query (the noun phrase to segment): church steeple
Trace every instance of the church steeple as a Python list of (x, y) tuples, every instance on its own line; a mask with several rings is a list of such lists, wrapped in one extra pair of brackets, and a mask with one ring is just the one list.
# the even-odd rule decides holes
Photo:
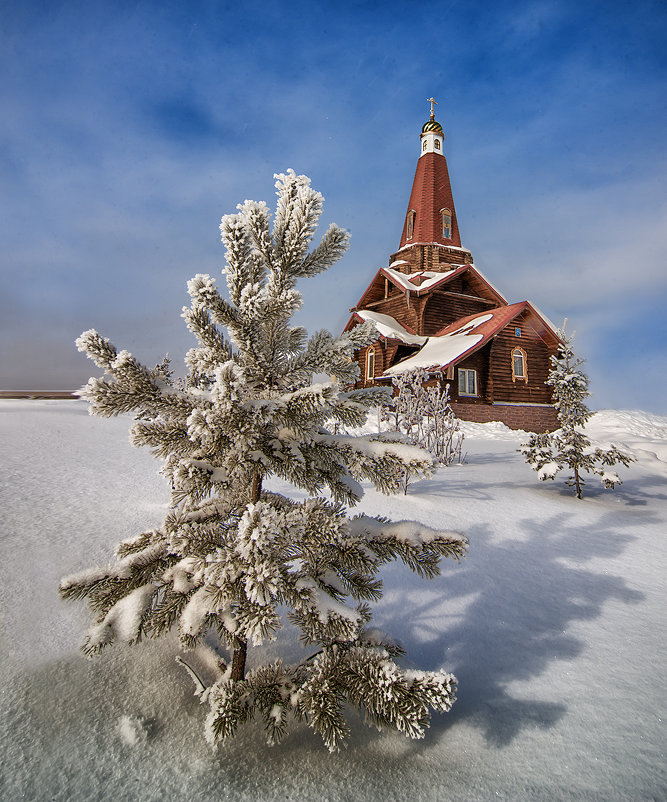
[(437, 244), (449, 246), (461, 247), (461, 243), (446, 159), (444, 155), (444, 133), (441, 125), (434, 117), (433, 105), (436, 101), (430, 97), (431, 108), (430, 119), (423, 125), (420, 136), (420, 152), (399, 248), (413, 244)]

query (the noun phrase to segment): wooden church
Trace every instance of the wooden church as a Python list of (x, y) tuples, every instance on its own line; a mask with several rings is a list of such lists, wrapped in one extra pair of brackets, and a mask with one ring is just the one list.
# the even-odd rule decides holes
[(390, 385), (393, 375), (420, 367), (428, 369), (438, 380), (449, 384), (452, 409), (460, 419), (479, 422), (501, 421), (511, 428), (540, 432), (558, 428), (550, 387), (545, 385), (552, 355), (558, 350), (559, 338), (551, 323), (527, 300), (510, 304), (475, 266), (471, 252), (462, 246), (444, 148), (444, 134), (441, 124), (435, 120), (431, 98), (431, 115), (420, 133), (420, 152), (398, 251), (390, 256), (388, 267), (379, 270), (351, 314), (345, 331), (366, 320), (375, 322), (379, 339), (356, 354), (360, 367), (360, 379), (356, 386)]

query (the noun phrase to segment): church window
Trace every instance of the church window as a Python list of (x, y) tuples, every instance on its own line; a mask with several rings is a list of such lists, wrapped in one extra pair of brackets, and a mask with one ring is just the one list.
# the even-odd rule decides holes
[(440, 141), (437, 139), (435, 139), (434, 142), (434, 146), (436, 150), (440, 150)]
[(407, 224), (406, 239), (412, 239), (414, 232), (414, 225), (416, 214), (415, 210), (409, 210), (407, 217)]
[(442, 221), (442, 236), (446, 239), (450, 239), (452, 235), (452, 218), (451, 213), (449, 209), (441, 209)]
[(426, 151), (427, 147), (427, 143), (428, 144), (426, 139), (424, 139), (422, 149), (424, 151)]
[(469, 369), (458, 369), (458, 388), (459, 396), (477, 396), (477, 371)]
[(518, 380), (528, 381), (527, 372), (527, 360), (525, 351), (521, 348), (517, 347), (512, 350), (512, 378), (514, 383)]
[(375, 353), (374, 348), (370, 347), (367, 353), (366, 360), (366, 379), (370, 381), (374, 378), (375, 368)]

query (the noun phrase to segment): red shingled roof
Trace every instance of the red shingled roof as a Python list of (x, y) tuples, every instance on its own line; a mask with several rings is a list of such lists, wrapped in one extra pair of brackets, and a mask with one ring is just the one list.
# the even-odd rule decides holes
[(463, 328), (472, 321), (488, 313), (492, 316), (490, 320), (476, 326), (474, 330), (476, 334), (482, 334), (482, 339), (464, 355), (467, 356), (482, 347), (494, 336), (512, 321), (520, 314), (526, 310), (540, 322), (543, 328), (541, 333), (555, 345), (560, 342), (560, 338), (546, 319), (527, 300), (506, 306), (489, 309), (482, 313), (476, 313), (460, 319), (449, 324), (438, 331), (434, 336), (438, 337), (456, 332)]
[[(446, 159), (444, 155), (437, 153), (425, 153), (418, 158), (408, 209), (416, 212), (412, 239), (407, 240), (407, 214), (400, 242), (399, 248), (414, 243), (435, 243), (460, 247), (461, 242)], [(452, 236), (448, 239), (443, 238), (441, 209), (449, 209), (452, 217)]]
[[(463, 346), (454, 357), (440, 364), (433, 363), (428, 366), (433, 369), (442, 369), (451, 364), (456, 364), (482, 348), (497, 334), (523, 312), (527, 310), (542, 324), (542, 334), (554, 344), (559, 343), (559, 338), (549, 324), (529, 302), (525, 301), (505, 306), (497, 307), (461, 318), (445, 326), (434, 335), (428, 338), (427, 342), (420, 351), (404, 359), (400, 364), (408, 364), (412, 361), (419, 361), (420, 354), (431, 350), (429, 344), (441, 338), (445, 338), (449, 335), (481, 335), (481, 340), (471, 336), (471, 343), (469, 347)], [(488, 319), (476, 324), (474, 322), (486, 316)], [(468, 324), (472, 324), (468, 330)]]
[(479, 348), (509, 323), (529, 305), (528, 301), (524, 301), (505, 306), (499, 307), (472, 314), (448, 324), (433, 335), (437, 337), (457, 332), (471, 322), (485, 315), (491, 315), (491, 318), (475, 327), (475, 333), (483, 335), (483, 339), (478, 343)]

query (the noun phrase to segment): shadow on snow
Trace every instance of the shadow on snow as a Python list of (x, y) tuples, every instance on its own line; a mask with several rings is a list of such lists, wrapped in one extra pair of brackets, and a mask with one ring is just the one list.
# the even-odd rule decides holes
[(404, 590), (390, 590), (400, 586), (400, 576), (391, 576), (398, 568), (387, 569), (386, 598), (378, 607), (375, 621), (402, 642), (410, 661), (426, 671), (444, 667), (456, 674), (459, 682), (459, 699), (449, 715), (434, 718), (432, 730), (444, 730), (463, 720), (481, 729), (488, 743), (501, 747), (511, 742), (525, 727), (551, 728), (567, 711), (566, 699), (556, 701), (513, 697), (507, 686), (512, 682), (529, 681), (543, 674), (554, 661), (574, 659), (587, 645), (567, 631), (573, 622), (596, 619), (609, 599), (638, 604), (645, 596), (629, 587), (622, 577), (585, 569), (580, 564), (589, 559), (617, 557), (632, 538), (617, 529), (617, 516), (607, 512), (584, 532), (580, 526), (568, 526), (569, 514), (560, 514), (538, 523), (528, 518), (517, 522), (517, 539), (493, 542), (486, 527), (478, 525), (469, 530), (470, 554), (458, 570), (446, 569), (443, 577), (431, 584)]

